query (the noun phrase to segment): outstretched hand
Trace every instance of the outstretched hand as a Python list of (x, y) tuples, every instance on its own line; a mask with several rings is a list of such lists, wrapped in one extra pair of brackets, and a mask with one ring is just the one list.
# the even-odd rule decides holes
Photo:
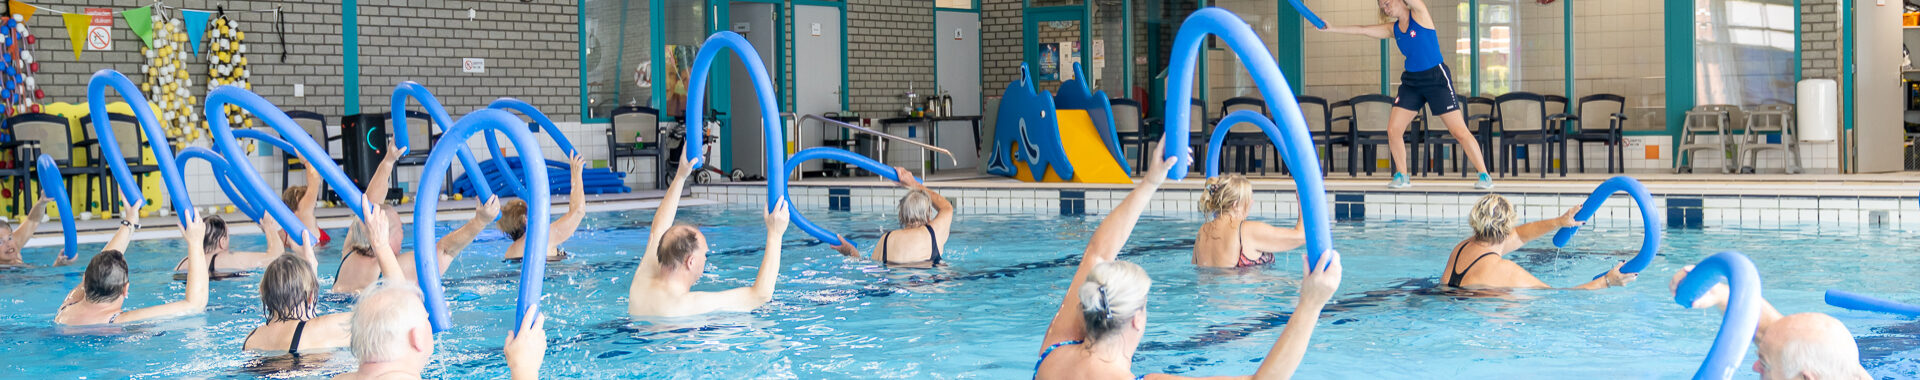
[(1183, 153), (1183, 156), (1169, 157), (1165, 157), (1166, 141), (1164, 134), (1151, 150), (1151, 154), (1147, 158), (1149, 162), (1148, 170), (1143, 179), (1146, 183), (1154, 185), (1160, 185), (1166, 180), (1171, 169), (1182, 158), (1191, 152)]
[(500, 213), (500, 203), (498, 195), (490, 197), (478, 207), (476, 216), (484, 219), (490, 221), (494, 220)]
[(1303, 272), (1305, 274), (1301, 283), (1300, 296), (1300, 306), (1322, 306), (1330, 301), (1331, 296), (1336, 292), (1342, 279), (1343, 269), (1340, 259), (1340, 253), (1330, 250), (1320, 255), (1320, 262), (1313, 265), (1313, 269), (1307, 267), (1306, 254), (1302, 253)]
[(582, 154), (576, 152), (567, 156), (570, 166), (570, 171), (578, 173), (583, 171), (587, 160)]
[[(362, 222), (366, 225), (367, 239), (377, 247), (383, 245), (389, 241), (390, 229), (390, 225), (393, 221), (388, 220), (387, 216), (376, 208), (369, 208), (363, 212), (364, 217)], [(376, 200), (377, 196), (371, 194), (367, 194), (365, 200), (365, 204), (373, 205)]]
[[(137, 229), (140, 224), (140, 210), (145, 204), (145, 199), (129, 203), (126, 199), (121, 199), (122, 209), (122, 220), (128, 223)], [(187, 210), (182, 213), (197, 214), (189, 210)], [(189, 217), (189, 219), (199, 219), (196, 217)]]
[(1639, 274), (1637, 273), (1623, 273), (1619, 270), (1624, 266), (1625, 261), (1620, 261), (1603, 276), (1606, 280), (1606, 284), (1611, 287), (1623, 286), (1636, 280)]
[(915, 177), (911, 171), (905, 168), (896, 166), (894, 167), (896, 176), (898, 180), (894, 182), (899, 186), (910, 189), (925, 187)]
[[(1695, 300), (1690, 308), (1724, 307), (1728, 301), (1730, 289), (1725, 283), (1715, 285)], [(1696, 266), (1691, 265), (1687, 265), (1675, 273), (1670, 281), (1669, 286), (1670, 294), (1676, 294), (1678, 286), (1682, 281)]]
[(1585, 223), (1577, 220), (1576, 219), (1577, 215), (1580, 210), (1580, 206), (1576, 206), (1569, 209), (1562, 215), (1555, 219), (1556, 223), (1560, 228), (1577, 227)]
[(510, 376), (514, 379), (538, 379), (538, 371), (542, 364), (547, 347), (546, 336), (544, 329), (544, 316), (540, 315), (537, 305), (533, 310), (529, 310), (530, 318), (525, 319), (519, 329), (509, 334), (503, 345), (504, 355), (510, 370)]
[(784, 199), (776, 203), (775, 209), (764, 216), (765, 223), (770, 233), (778, 233), (783, 234), (788, 227), (790, 217), (787, 203)]
[(835, 236), (839, 239), (839, 243), (830, 246), (836, 251), (846, 256), (852, 257), (856, 257), (860, 256), (860, 252), (852, 244), (846, 240), (844, 236)]

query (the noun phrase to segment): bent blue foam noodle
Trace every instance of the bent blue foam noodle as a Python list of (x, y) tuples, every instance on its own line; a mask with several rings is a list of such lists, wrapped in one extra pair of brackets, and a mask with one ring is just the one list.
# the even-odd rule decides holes
[(65, 187), (64, 180), (57, 165), (50, 155), (42, 154), (37, 159), (37, 175), (41, 183), (42, 193), (46, 196), (54, 198), (62, 224), (63, 242), (63, 248), (62, 255), (71, 261), (77, 254), (77, 231), (69, 194)]
[[(262, 201), (257, 194), (251, 195), (243, 195), (233, 184), (232, 176), (233, 172), (226, 160), (217, 153), (209, 149), (201, 147), (189, 147), (182, 150), (175, 159), (180, 166), (180, 170), (184, 172), (187, 165), (194, 159), (200, 159), (208, 162), (214, 178), (223, 192), (236, 208), (256, 222), (260, 221), (262, 217), (261, 209), (257, 204)], [(256, 132), (248, 129), (235, 132)]]
[[(416, 273), (434, 331), (444, 331), (450, 327), (447, 304), (440, 278), (435, 230), (438, 196), (451, 165), (449, 154), (457, 154), (475, 133), (503, 132), (520, 154), (530, 192), (525, 194), (529, 215), (549, 215), (549, 186), (547, 170), (538, 142), (520, 120), (509, 112), (495, 109), (481, 109), (465, 115), (442, 135), (432, 148), (424, 166), (415, 196), (413, 228)], [(540, 299), (545, 260), (539, 259), (547, 256), (549, 219), (541, 217), (529, 217), (527, 221), (525, 240), (520, 280), (515, 326), (521, 326), (529, 311), (536, 307)]]
[[(235, 179), (236, 192), (249, 198), (253, 205), (261, 208), (261, 215), (271, 217), (296, 241), (307, 241), (314, 232), (300, 220), (288, 206), (271, 195), (280, 193), (272, 190), (260, 176), (237, 140), (240, 136), (248, 136), (298, 153), (302, 157), (330, 157), (326, 150), (316, 143), (304, 129), (274, 105), (254, 93), (238, 86), (219, 86), (210, 90), (205, 101), (206, 119), (218, 153), (225, 157), (230, 179)], [(305, 160), (310, 170), (318, 170), (322, 177), (348, 208), (364, 218), (363, 192), (331, 159)], [(253, 115), (277, 132), (280, 137), (276, 139), (257, 131), (236, 131), (228, 123), (225, 110), (226, 105), (235, 105)], [(163, 170), (178, 170), (170, 157), (162, 163)], [(281, 141), (286, 145), (279, 145), (274, 141)]]
[[(389, 134), (395, 141), (395, 146), (405, 151), (411, 151), (410, 134), (408, 130), (406, 111), (407, 98), (418, 100), (435, 125), (440, 125), (443, 129), (455, 124), (445, 109), (433, 94), (422, 85), (412, 81), (405, 81), (397, 85), (390, 98)], [(477, 173), (482, 171), (466, 144), (462, 144), (453, 148), (459, 150), (455, 153), (465, 171)], [(482, 200), (492, 198), (494, 194), (489, 184), (479, 184), (476, 188)]]
[(1190, 129), (1191, 102), (1201, 46), (1208, 35), (1216, 36), (1228, 46), (1245, 66), (1278, 123), (1268, 123), (1262, 128), (1280, 149), (1284, 160), (1294, 175), (1306, 226), (1306, 244), (1309, 263), (1317, 263), (1321, 254), (1333, 249), (1330, 229), (1331, 217), (1319, 163), (1305, 120), (1285, 77), (1280, 71), (1272, 55), (1250, 26), (1231, 12), (1217, 7), (1209, 7), (1197, 11), (1184, 21), (1174, 42), (1167, 80), (1163, 118), (1166, 122), (1164, 155), (1178, 160), (1168, 174), (1168, 179), (1179, 180), (1186, 176), (1192, 161), (1188, 137)]
[[(111, 69), (104, 69), (95, 73), (89, 81), (87, 95), (91, 123), (103, 157), (123, 157), (108, 116), (105, 90), (111, 86), (132, 109), (143, 133), (147, 136), (167, 136), (151, 109), (148, 101), (133, 83), (121, 73)], [(186, 225), (187, 210), (191, 210), (193, 206), (180, 171), (174, 161), (175, 155), (165, 138), (148, 138), (148, 145), (156, 160), (176, 216), (182, 225)], [(137, 177), (130, 173), (125, 160), (111, 159), (106, 160), (123, 196), (130, 202), (142, 201), (146, 199), (140, 188)], [(209, 104), (210, 110), (220, 110)]]
[[(1621, 266), (1620, 273), (1638, 273), (1644, 270), (1657, 254), (1660, 247), (1664, 224), (1661, 221), (1661, 214), (1655, 210), (1650, 194), (1644, 185), (1631, 177), (1623, 176), (1616, 176), (1605, 181), (1594, 190), (1575, 215), (1575, 220), (1582, 222), (1588, 221), (1606, 200), (1618, 192), (1626, 192), (1633, 198), (1643, 220), (1643, 241), (1638, 254)], [(1579, 230), (1578, 226), (1562, 228), (1556, 232), (1553, 242), (1556, 247), (1565, 247), (1568, 242)], [(1604, 277), (1604, 273), (1593, 278)]]
[[(712, 66), (721, 53), (731, 49), (744, 65), (754, 89), (761, 115), (780, 115), (774, 87), (757, 50), (742, 35), (729, 31), (720, 31), (711, 35), (702, 45), (691, 69), (684, 123), (688, 129), (686, 143), (683, 151), (685, 155), (696, 155), (693, 165), (698, 168), (704, 164), (704, 157), (697, 157), (703, 150), (703, 135), (707, 83)], [(767, 209), (770, 213), (779, 201), (787, 198), (785, 186), (781, 185), (787, 183), (787, 172), (773, 169), (785, 167), (785, 134), (778, 117), (762, 117), (765, 162), (764, 168), (768, 168), (767, 179)]]
[[(487, 108), (514, 111), (527, 115), (539, 129), (552, 138), (565, 155), (572, 155), (578, 152), (567, 138), (543, 112), (523, 101), (512, 98), (501, 98), (492, 102)], [(484, 133), (489, 152), (497, 156), (503, 156), (504, 152), (500, 147), (494, 132)], [(527, 194), (525, 185), (508, 176), (504, 182), (513, 194)], [(493, 162), (495, 169), (505, 173), (512, 173), (506, 160), (488, 160)]]
[(1762, 285), (1752, 262), (1744, 255), (1737, 252), (1729, 251), (1716, 254), (1700, 262), (1676, 287), (1674, 301), (1685, 307), (1691, 308), (1694, 301), (1716, 285), (1725, 280), (1730, 290), (1726, 311), (1719, 331), (1707, 356), (1694, 375), (1693, 379), (1728, 379), (1738, 370), (1756, 331), (1760, 314), (1761, 291)]
[[(816, 147), (803, 150), (786, 159), (785, 171), (790, 176), (797, 171), (800, 165), (806, 161), (822, 159), (830, 159), (855, 165), (869, 172), (893, 181), (899, 181), (898, 173), (892, 168), (871, 158), (838, 148), (824, 147)], [(840, 243), (841, 236), (818, 226), (809, 220), (789, 200), (789, 210), (791, 223), (818, 240), (831, 245)], [(787, 187), (785, 183), (781, 187)]]
[(1050, 167), (1062, 179), (1072, 179), (1074, 170), (1064, 150), (1059, 133), (1055, 98), (1050, 92), (1038, 89), (1033, 83), (1027, 64), (1021, 63), (1021, 78), (1011, 83), (1003, 92), (995, 125), (1010, 127), (996, 128), (993, 149), (987, 161), (989, 174), (1011, 177), (1018, 175), (1018, 165), (1023, 162), (1038, 181)]
[(1288, 0), (1292, 7), (1303, 17), (1318, 29), (1323, 29), (1327, 27), (1325, 22), (1299, 0)]
[(1830, 289), (1825, 293), (1824, 300), (1829, 305), (1851, 310), (1885, 313), (1913, 317), (1920, 317), (1920, 306), (1838, 290)]

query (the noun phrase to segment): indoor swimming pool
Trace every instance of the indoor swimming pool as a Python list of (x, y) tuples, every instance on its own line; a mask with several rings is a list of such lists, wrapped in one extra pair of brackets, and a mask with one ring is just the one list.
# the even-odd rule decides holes
[[(655, 321), (626, 318), (627, 292), (647, 239), (652, 210), (590, 213), (580, 232), (564, 246), (574, 257), (548, 266), (543, 306), (550, 341), (543, 373), (548, 378), (1031, 378), (1042, 334), (1101, 215), (1063, 216), (1050, 212), (958, 215), (945, 249), (948, 266), (931, 270), (887, 270), (868, 261), (845, 258), (796, 230), (787, 231), (780, 281), (773, 302), (752, 312)], [(1679, 378), (1695, 372), (1719, 327), (1720, 312), (1680, 308), (1666, 288), (1673, 271), (1719, 251), (1738, 250), (1750, 255), (1760, 272), (1765, 296), (1785, 313), (1824, 312), (1841, 318), (1859, 341), (1863, 362), (1876, 378), (1920, 377), (1920, 323), (1893, 316), (1841, 310), (1821, 302), (1825, 289), (1838, 288), (1909, 302), (1920, 300), (1910, 281), (1920, 275), (1920, 246), (1909, 231), (1844, 224), (1666, 230), (1664, 250), (1638, 281), (1623, 288), (1595, 291), (1446, 292), (1434, 290), (1450, 247), (1470, 233), (1464, 220), (1355, 222), (1337, 223), (1332, 234), (1348, 268), (1339, 292), (1327, 307), (1299, 374), (1303, 378)], [(8, 289), (0, 322), (5, 377), (55, 378), (320, 377), (351, 370), (356, 363), (344, 350), (292, 358), (241, 352), (247, 333), (264, 319), (258, 298), (259, 274), (214, 282), (206, 314), (129, 326), (57, 327), (51, 321), (62, 296), (80, 281), (79, 269), (0, 270), (0, 288)], [(1147, 334), (1135, 357), (1134, 372), (1203, 376), (1251, 374), (1276, 339), (1293, 306), (1301, 264), (1298, 250), (1282, 253), (1271, 267), (1241, 270), (1197, 270), (1189, 262), (1197, 214), (1148, 212), (1120, 258), (1141, 264), (1153, 278)], [(506, 372), (499, 343), (512, 324), (519, 266), (500, 260), (509, 238), (490, 228), (453, 263), (445, 278), (454, 326), (439, 335), (428, 378), (495, 378)], [(707, 273), (695, 291), (748, 286), (761, 259), (764, 228), (756, 204), (683, 207), (678, 221), (701, 226), (712, 246)], [(1578, 284), (1638, 251), (1639, 228), (1590, 227), (1565, 250), (1539, 240), (1508, 257), (1557, 287)], [(180, 298), (182, 285), (169, 270), (185, 253), (179, 239), (135, 241), (128, 253), (132, 283), (127, 307), (147, 306)], [(891, 212), (806, 210), (808, 217), (867, 246), (894, 224)], [(322, 288), (331, 285), (342, 245), (338, 239), (320, 254)], [(321, 300), (321, 313), (348, 311), (348, 298), (334, 295)], [(265, 247), (259, 234), (234, 237), (237, 251)], [(28, 249), (28, 261), (48, 257), (55, 248)], [(1285, 227), (1293, 219), (1268, 215), (1256, 218)], [(100, 250), (93, 244), (80, 247), (83, 256)]]

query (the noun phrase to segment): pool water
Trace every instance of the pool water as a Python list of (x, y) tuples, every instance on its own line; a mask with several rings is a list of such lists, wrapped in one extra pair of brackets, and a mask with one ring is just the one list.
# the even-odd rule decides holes
[[(1047, 322), (1059, 303), (1099, 216), (1061, 216), (1037, 211), (1031, 214), (961, 215), (946, 246), (947, 268), (887, 271), (867, 261), (844, 258), (795, 229), (787, 233), (779, 286), (773, 303), (752, 312), (667, 320), (636, 320), (626, 317), (627, 292), (646, 240), (652, 211), (593, 213), (566, 247), (575, 258), (548, 266), (544, 303), (550, 346), (543, 373), (548, 378), (1029, 378)], [(1911, 279), (1920, 277), (1920, 248), (1911, 231), (1838, 225), (1760, 229), (1718, 228), (1667, 231), (1665, 249), (1638, 283), (1602, 291), (1517, 291), (1503, 297), (1472, 298), (1432, 291), (1450, 248), (1468, 232), (1463, 222), (1368, 221), (1338, 224), (1334, 235), (1347, 272), (1339, 292), (1326, 309), (1299, 374), (1307, 378), (1677, 378), (1691, 376), (1709, 346), (1722, 316), (1714, 311), (1684, 309), (1674, 304), (1665, 284), (1675, 269), (1722, 250), (1740, 250), (1753, 257), (1765, 285), (1764, 295), (1786, 313), (1828, 312), (1844, 320), (1860, 342), (1864, 362), (1876, 378), (1920, 378), (1920, 324), (1897, 317), (1839, 310), (1821, 303), (1823, 290), (1839, 288), (1900, 300), (1920, 301)], [(257, 297), (258, 275), (214, 282), (207, 314), (119, 328), (57, 328), (51, 321), (60, 300), (80, 280), (79, 267), (1, 270), (0, 378), (297, 378), (327, 376), (352, 369), (353, 359), (345, 351), (292, 358), (241, 352), (244, 336), (264, 319)], [(1191, 240), (1199, 219), (1150, 214), (1138, 225), (1121, 258), (1143, 265), (1153, 277), (1148, 330), (1133, 367), (1137, 373), (1161, 372), (1195, 376), (1250, 374), (1277, 338), (1295, 301), (1301, 261), (1296, 249), (1267, 269), (1198, 271), (1189, 264)], [(499, 348), (511, 326), (518, 266), (499, 260), (509, 240), (491, 229), (454, 262), (445, 279), (454, 327), (439, 335), (429, 378), (501, 378), (506, 370)], [(713, 245), (708, 272), (696, 291), (749, 286), (761, 256), (764, 228), (754, 205), (722, 205), (684, 208), (678, 220), (700, 225)], [(1564, 251), (1542, 239), (1510, 257), (1552, 285), (1574, 286), (1633, 254), (1639, 245), (1638, 228), (1588, 228)], [(185, 252), (179, 239), (133, 242), (130, 308), (179, 300), (183, 287), (169, 271)], [(813, 210), (808, 217), (869, 245), (893, 218), (890, 213)], [(333, 243), (322, 255), (323, 288), (337, 267), (341, 243)], [(320, 306), (325, 314), (350, 309), (345, 297), (329, 297)], [(262, 249), (260, 235), (236, 236), (237, 249)], [(44, 263), (54, 247), (28, 251), (29, 262)]]

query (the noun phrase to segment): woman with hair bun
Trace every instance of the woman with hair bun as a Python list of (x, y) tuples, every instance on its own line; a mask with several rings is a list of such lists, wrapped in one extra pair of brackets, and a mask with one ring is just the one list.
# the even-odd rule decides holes
[[(1034, 379), (1128, 379), (1149, 377), (1133, 375), (1130, 365), (1146, 329), (1147, 299), (1152, 282), (1148, 275), (1136, 264), (1116, 259), (1152, 196), (1164, 181), (1175, 159), (1168, 158), (1153, 161), (1143, 179), (1101, 223), (1090, 240), (1070, 286), (1044, 337)], [(1299, 302), (1280, 337), (1251, 378), (1264, 379), (1289, 378), (1301, 362), (1320, 312), (1338, 287), (1342, 270), (1338, 253), (1328, 251), (1302, 281)], [(1165, 157), (1160, 146), (1156, 146), (1149, 157)], [(1153, 375), (1157, 379), (1182, 378), (1169, 375)]]
[(1200, 200), (1200, 210), (1211, 218), (1199, 229), (1195, 243), (1192, 261), (1195, 266), (1225, 268), (1263, 266), (1274, 262), (1274, 253), (1291, 250), (1305, 244), (1304, 223), (1297, 223), (1292, 229), (1283, 229), (1261, 222), (1247, 220), (1253, 203), (1251, 181), (1239, 174), (1226, 174), (1207, 179)]
[[(1570, 209), (1557, 218), (1522, 224), (1518, 223), (1517, 212), (1509, 200), (1497, 194), (1490, 194), (1478, 199), (1469, 216), (1473, 236), (1457, 245), (1448, 258), (1444, 275), (1446, 286), (1457, 288), (1552, 288), (1512, 261), (1501, 256), (1518, 249), (1526, 243), (1562, 228), (1578, 226), (1584, 223), (1574, 220), (1579, 207)], [(1592, 290), (1624, 285), (1637, 279), (1637, 274), (1625, 274), (1618, 272), (1623, 261), (1601, 277), (1570, 289)], [(1465, 254), (1478, 251), (1477, 255)]]

